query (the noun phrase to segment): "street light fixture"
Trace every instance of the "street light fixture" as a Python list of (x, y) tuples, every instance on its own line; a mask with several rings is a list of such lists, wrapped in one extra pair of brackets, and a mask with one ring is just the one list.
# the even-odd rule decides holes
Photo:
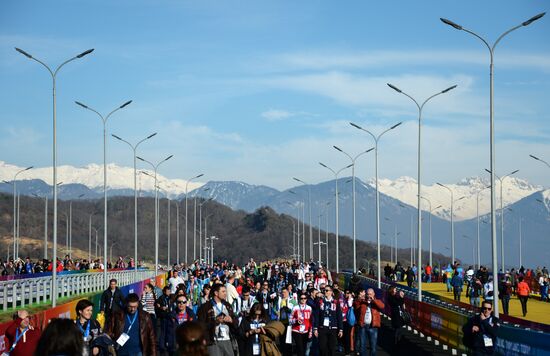
[[(421, 104), (411, 96), (388, 82), (388, 86), (399, 93), (404, 95), (414, 102), (418, 109), (418, 154), (417, 158), (418, 168), (418, 175), (417, 184), (418, 188), (417, 195), (417, 217), (418, 259), (418, 266), (419, 276), (422, 276), (422, 246), (421, 211), (421, 197), (422, 199), (421, 190), (421, 139), (422, 117), (422, 111), (426, 103), (435, 97), (448, 92), (458, 86), (454, 85), (435, 94), (429, 97)], [(422, 302), (422, 278), (418, 278), (418, 300)]]
[[(498, 277), (497, 254), (496, 219), (495, 211), (496, 209), (495, 178), (494, 174), (495, 162), (494, 127), (494, 51), (498, 43), (507, 35), (513, 31), (529, 24), (543, 17), (546, 13), (541, 13), (536, 15), (516, 26), (506, 31), (499, 36), (492, 46), (483, 38), (479, 35), (447, 19), (441, 18), (442, 22), (458, 30), (464, 31), (474, 36), (483, 42), (489, 51), (490, 57), (490, 156), (491, 182), (491, 230), (492, 252), (493, 286), (494, 300), (498, 300)], [(495, 316), (499, 317), (499, 304), (495, 302), (494, 311)]]
[(137, 201), (138, 203), (137, 194), (137, 149), (141, 143), (157, 135), (157, 133), (154, 133), (139, 141), (134, 145), (120, 137), (114, 134), (111, 135), (116, 139), (127, 144), (131, 148), (133, 152), (134, 174), (134, 266), (135, 278), (137, 278), (137, 268), (138, 254), (137, 250), (138, 242), (138, 224)]
[[(155, 275), (158, 275), (158, 269), (159, 263), (158, 259), (159, 239), (159, 220), (158, 216), (159, 208), (158, 198), (157, 177), (157, 171), (160, 165), (173, 157), (173, 155), (169, 155), (164, 159), (157, 163), (156, 165), (147, 160), (144, 159), (138, 156), (136, 158), (144, 162), (149, 164), (153, 169), (154, 173), (155, 200)], [(137, 264), (137, 261), (134, 262)]]
[[(519, 170), (514, 170), (514, 171), (505, 175), (501, 177), (497, 176), (499, 175), (494, 174), (494, 177), (497, 178), (500, 182), (500, 204), (501, 218), (500, 222), (501, 228), (501, 268), (504, 273), (505, 269), (505, 265), (504, 232), (504, 221), (503, 198), (503, 183), (505, 178), (519, 172)], [(488, 172), (489, 173), (491, 173), (491, 171), (487, 169), (484, 170)]]
[[(312, 225), (311, 198), (311, 186), (302, 180), (299, 179), (295, 177), (292, 178), (296, 181), (299, 182), (308, 187), (308, 199), (309, 219), (309, 246), (310, 244), (309, 252), (309, 256), (312, 261), (313, 259), (313, 238), (312, 233), (313, 235), (312, 229)], [(305, 221), (305, 216), (304, 219)]]
[(53, 199), (53, 258), (52, 279), (52, 307), (55, 307), (57, 302), (57, 271), (55, 267), (57, 258), (57, 141), (56, 98), (56, 78), (59, 71), (64, 65), (74, 60), (79, 59), (94, 51), (94, 49), (89, 49), (63, 62), (54, 71), (42, 61), (32, 56), (32, 55), (21, 49), (15, 47), (15, 50), (28, 58), (37, 62), (47, 69), (51, 76), (52, 80), (52, 99), (53, 104), (52, 108), (53, 124)]
[[(14, 261), (17, 257), (17, 241), (16, 234), (17, 236), (17, 231), (16, 231), (18, 226), (17, 219), (18, 214), (17, 213), (17, 207), (16, 205), (17, 199), (16, 180), (18, 175), (33, 168), (33, 166), (31, 166), (24, 169), (18, 171), (14, 176), (13, 180), (12, 180), (14, 204), (13, 205), (13, 253)], [(8, 250), (8, 259), (6, 260), (9, 260), (9, 247)]]
[[(185, 188), (185, 260), (186, 266), (188, 263), (188, 185), (192, 180), (197, 179), (205, 175), (201, 173), (187, 180)], [(178, 255), (179, 253), (179, 248), (178, 250)]]
[(530, 154), (529, 156), (534, 159), (541, 162), (547, 166), (549, 168), (550, 168), (550, 164), (544, 160), (536, 156)]
[(450, 192), (451, 196), (451, 258), (451, 262), (454, 266), (455, 260), (455, 245), (454, 224), (454, 202), (457, 201), (461, 200), (465, 198), (465, 195), (460, 198), (456, 200), (454, 200), (454, 195), (453, 190), (449, 187), (445, 185), (438, 182), (436, 184), (446, 189)]
[[(104, 116), (94, 109), (80, 102), (76, 101), (75, 102), (78, 106), (91, 111), (97, 114), (101, 120), (103, 124), (103, 152), (104, 170), (103, 175), (104, 180), (103, 184), (104, 196), (104, 224), (103, 228), (104, 236), (104, 253), (105, 265), (108, 256), (107, 253), (108, 234), (107, 215), (107, 178), (106, 155), (106, 127), (107, 121), (112, 114), (121, 109), (129, 105), (132, 101), (131, 100), (126, 102), (110, 112), (108, 115)], [(104, 283), (107, 287), (109, 283), (108, 278), (107, 267), (104, 270)]]
[(353, 227), (352, 231), (353, 235), (353, 268), (354, 274), (357, 270), (356, 257), (356, 196), (355, 183), (356, 185), (355, 178), (355, 163), (358, 158), (363, 155), (375, 149), (374, 147), (360, 153), (353, 157), (347, 153), (337, 146), (333, 146), (336, 150), (342, 153), (348, 157), (351, 161), (352, 165), (352, 209)]
[(350, 125), (369, 134), (373, 139), (375, 143), (375, 169), (376, 191), (376, 225), (377, 247), (377, 287), (381, 289), (381, 274), (380, 237), (380, 214), (378, 174), (378, 144), (381, 137), (387, 132), (396, 128), (402, 124), (402, 122), (397, 123), (384, 131), (377, 136), (369, 131), (354, 123), (350, 122)]
[(336, 240), (335, 250), (336, 254), (336, 273), (339, 273), (339, 217), (339, 213), (338, 209), (339, 205), (338, 188), (338, 175), (344, 170), (349, 168), (353, 166), (353, 163), (336, 171), (324, 164), (320, 162), (319, 163), (321, 166), (329, 170), (334, 174), (335, 178), (335, 198), (336, 232), (336, 236), (335, 240)]

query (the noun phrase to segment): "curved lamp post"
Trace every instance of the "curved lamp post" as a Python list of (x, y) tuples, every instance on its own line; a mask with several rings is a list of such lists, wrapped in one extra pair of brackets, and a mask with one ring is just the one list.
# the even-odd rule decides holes
[[(540, 13), (501, 34), (497, 39), (492, 46), (483, 38), (479, 35), (445, 18), (439, 19), (444, 23), (458, 30), (467, 32), (482, 41), (489, 51), (490, 57), (490, 145), (490, 168), (493, 173), (491, 173), (491, 230), (492, 252), (492, 263), (494, 300), (498, 300), (498, 277), (497, 254), (496, 219), (495, 211), (496, 207), (495, 182), (494, 170), (495, 166), (494, 126), (494, 78), (493, 74), (494, 70), (494, 50), (503, 37), (520, 28), (526, 26), (543, 17), (546, 13)], [(499, 303), (495, 303), (494, 308), (494, 313), (497, 318), (499, 315)]]
[(34, 57), (25, 51), (15, 47), (16, 51), (37, 62), (47, 69), (51, 76), (52, 80), (53, 124), (53, 199), (53, 254), (52, 261), (54, 267), (52, 269), (52, 307), (55, 307), (57, 302), (57, 272), (55, 267), (57, 258), (57, 132), (56, 125), (57, 127), (56, 112), (56, 78), (59, 71), (63, 66), (72, 61), (81, 58), (94, 51), (94, 49), (89, 49), (63, 62), (54, 71), (42, 61)]
[(375, 169), (376, 191), (376, 225), (377, 247), (377, 287), (381, 289), (381, 285), (380, 246), (380, 230), (379, 195), (378, 172), (378, 143), (381, 137), (387, 132), (396, 128), (402, 124), (402, 122), (397, 123), (376, 136), (368, 130), (367, 130), (356, 124), (350, 122), (350, 125), (369, 134), (373, 139), (375, 143)]
[[(418, 269), (419, 277), (422, 275), (422, 260), (421, 256), (422, 252), (422, 242), (421, 219), (421, 143), (422, 112), (425, 104), (433, 98), (440, 95), (448, 92), (458, 86), (454, 85), (435, 94), (429, 97), (421, 104), (418, 102), (411, 96), (393, 85), (388, 83), (388, 86), (397, 92), (404, 95), (413, 101), (416, 105), (418, 109), (418, 155), (417, 159), (418, 167), (418, 177), (417, 181), (418, 191), (417, 203), (418, 209), (417, 214), (418, 254)], [(422, 302), (422, 277), (418, 279), (418, 300)]]
[[(292, 178), (296, 181), (299, 182), (308, 187), (308, 199), (309, 219), (309, 243), (310, 247), (309, 250), (310, 255), (309, 256), (312, 261), (313, 259), (313, 238), (312, 233), (313, 235), (312, 228), (312, 218), (311, 213), (312, 215), (311, 208), (311, 186), (302, 180), (299, 179), (295, 177)], [(305, 221), (305, 216), (304, 219)]]
[(137, 250), (138, 233), (137, 220), (138, 222), (137, 215), (137, 170), (136, 166), (137, 158), (137, 149), (140, 144), (149, 139), (150, 139), (158, 134), (154, 133), (139, 141), (134, 145), (120, 137), (114, 134), (111, 135), (118, 140), (125, 143), (132, 149), (134, 157), (133, 161), (134, 165), (134, 266), (135, 278), (137, 278), (138, 253)]
[(185, 260), (186, 266), (188, 263), (188, 185), (192, 180), (197, 179), (203, 176), (205, 174), (200, 174), (195, 176), (187, 180), (185, 188)]
[[(501, 268), (504, 273), (505, 271), (505, 261), (504, 234), (504, 221), (503, 198), (503, 183), (505, 178), (514, 174), (518, 172), (520, 170), (514, 170), (514, 171), (505, 175), (501, 177), (497, 176), (499, 175), (494, 174), (494, 177), (499, 180), (500, 184), (500, 205), (501, 217), (500, 221), (501, 233)], [(491, 171), (487, 169), (484, 169), (489, 173), (491, 173)]]
[(350, 155), (337, 146), (333, 146), (336, 150), (342, 153), (347, 156), (350, 160), (352, 164), (352, 209), (353, 227), (352, 231), (353, 235), (353, 269), (355, 273), (357, 271), (356, 256), (356, 210), (355, 177), (355, 163), (358, 158), (363, 155), (375, 149), (371, 148), (358, 154), (354, 158)]
[(104, 116), (94, 109), (80, 102), (75, 101), (76, 104), (83, 108), (91, 111), (97, 114), (101, 120), (103, 124), (103, 143), (104, 177), (103, 187), (104, 193), (104, 224), (103, 228), (104, 236), (104, 257), (105, 261), (104, 278), (104, 283), (107, 287), (109, 283), (107, 271), (107, 265), (106, 263), (108, 255), (107, 254), (108, 241), (107, 208), (107, 178), (106, 155), (106, 127), (107, 121), (112, 114), (119, 110), (124, 108), (129, 105), (133, 101), (129, 100), (115, 109), (111, 111), (108, 115)]
[(338, 199), (339, 201), (338, 192), (338, 175), (344, 170), (349, 168), (353, 166), (353, 163), (336, 171), (324, 164), (320, 162), (319, 163), (321, 166), (329, 170), (334, 174), (335, 178), (335, 209), (336, 229), (335, 236), (336, 236), (335, 240), (336, 266), (336, 273), (339, 273), (339, 215), (339, 209), (338, 211), (339, 204)]
[[(158, 198), (157, 177), (157, 171), (160, 165), (173, 157), (173, 155), (169, 155), (164, 159), (157, 163), (156, 165), (147, 160), (144, 159), (138, 156), (136, 158), (144, 162), (149, 164), (153, 169), (154, 173), (155, 200), (155, 276), (158, 275), (158, 268), (159, 264), (158, 263), (159, 235), (159, 220), (158, 216), (159, 208)], [(134, 262), (137, 264), (137, 261)]]

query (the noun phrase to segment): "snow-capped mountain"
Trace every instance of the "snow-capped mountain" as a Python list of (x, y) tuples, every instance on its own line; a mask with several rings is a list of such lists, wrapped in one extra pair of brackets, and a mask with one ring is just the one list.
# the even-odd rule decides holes
[[(457, 221), (470, 219), (477, 216), (477, 199), (479, 191), (479, 215), (484, 215), (490, 211), (490, 189), (484, 189), (490, 185), (489, 178), (468, 177), (455, 184), (442, 183), (453, 191), (454, 205), (454, 219)], [(380, 192), (412, 206), (417, 206), (417, 183), (415, 179), (408, 177), (401, 177), (393, 181), (388, 179), (379, 179)], [(527, 181), (514, 177), (508, 177), (504, 179), (502, 189), (503, 205), (507, 206), (543, 189), (542, 187), (529, 184)], [(427, 186), (422, 184), (421, 194), (431, 202), (433, 214), (446, 219), (450, 219), (451, 194), (448, 190), (436, 184)], [(497, 206), (500, 206), (500, 192), (501, 186), (500, 181), (496, 179), (496, 192)], [(429, 210), (429, 205), (424, 199), (423, 209)], [(375, 188), (375, 180), (370, 180), (368, 184)], [(438, 205), (442, 208), (435, 209)]]
[[(75, 167), (67, 165), (57, 166), (57, 172), (58, 182), (63, 182), (64, 185), (69, 184), (81, 184), (96, 192), (103, 189), (103, 165), (94, 164), (90, 164), (83, 167)], [(109, 190), (123, 190), (128, 189), (133, 190), (134, 184), (133, 176), (134, 172), (133, 167), (121, 167), (112, 163), (107, 165), (107, 185)], [(161, 188), (168, 192), (169, 196), (174, 197), (185, 193), (185, 188), (187, 181), (182, 179), (169, 179), (157, 173), (157, 179), (160, 184)], [(52, 184), (52, 167), (37, 167), (18, 174), (17, 180), (30, 180), (34, 179), (41, 180), (50, 185)], [(0, 181), (4, 180), (10, 183), (17, 172), (25, 168), (8, 164), (0, 160)], [(154, 179), (146, 175), (138, 173), (137, 186), (138, 190), (145, 191), (154, 191)], [(189, 183), (188, 190), (190, 191), (203, 185), (204, 183), (194, 181)], [(138, 171), (146, 171), (149, 175), (154, 175), (153, 171), (145, 169), (138, 169)]]

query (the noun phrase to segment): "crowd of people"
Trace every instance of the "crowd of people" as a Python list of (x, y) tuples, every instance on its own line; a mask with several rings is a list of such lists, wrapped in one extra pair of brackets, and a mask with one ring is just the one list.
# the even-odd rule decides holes
[[(252, 259), (242, 267), (219, 262), (211, 266), (197, 262), (189, 266), (176, 264), (168, 273), (166, 284), (162, 289), (153, 282), (146, 285), (140, 297), (133, 293), (124, 295), (114, 279), (101, 296), (100, 306), (86, 300), (79, 301), (76, 306), (77, 319), (72, 321), (53, 319), (43, 331), (33, 328), (25, 311), (18, 311), (6, 337), (6, 343), (11, 355), (148, 355), (209, 355), (213, 356), (296, 355), (334, 355), (338, 352), (347, 355), (376, 355), (378, 330), (382, 327), (381, 314), (388, 302), (392, 315), (392, 326), (395, 330), (395, 342), (399, 343), (401, 335), (399, 331), (406, 323), (401, 316), (405, 310), (403, 293), (394, 288), (382, 299), (377, 298), (373, 289), (363, 289), (358, 285), (343, 291), (327, 270), (313, 263), (309, 264), (288, 261), (258, 264)], [(94, 320), (94, 307), (98, 313)]]
[[(463, 268), (459, 262), (452, 263), (443, 268), (433, 267), (428, 264), (420, 270), (423, 283), (440, 282), (445, 284), (448, 292), (452, 292), (455, 301), (461, 301), (463, 296), (472, 306), (481, 307), (481, 301), (493, 301), (494, 291), (493, 276), (485, 266)], [(503, 314), (508, 315), (511, 297), (516, 295), (521, 305), (523, 317), (527, 315), (527, 303), (533, 292), (533, 286), (537, 288), (540, 300), (546, 302), (550, 302), (549, 293), (549, 273), (546, 267), (538, 267), (534, 269), (527, 269), (522, 266), (518, 269), (512, 268), (511, 270), (499, 271), (498, 291), (499, 299), (502, 304)], [(415, 287), (418, 279), (418, 269), (414, 263), (406, 269), (398, 262), (393, 268), (388, 263), (384, 268), (384, 275), (387, 280), (401, 282), (406, 282), (409, 287)]]
[[(391, 326), (384, 326), (392, 333), (395, 350), (400, 345), (405, 325), (411, 323), (411, 317), (406, 308), (404, 294), (394, 285), (389, 288), (386, 295), (376, 296), (374, 289), (362, 289), (359, 277), (353, 276), (347, 289), (342, 289), (326, 269), (314, 263), (300, 263), (296, 261), (267, 262), (259, 264), (252, 259), (243, 266), (233, 265), (226, 262), (209, 265), (202, 263), (174, 265), (167, 273), (165, 286), (161, 289), (153, 279), (144, 288), (140, 296), (134, 293), (125, 295), (113, 279), (102, 295), (98, 306), (87, 300), (80, 300), (76, 306), (76, 320), (52, 320), (43, 331), (34, 328), (26, 311), (20, 310), (14, 316), (14, 320), (6, 332), (6, 344), (10, 355), (110, 355), (128, 356), (159, 355), (209, 355), (213, 356), (300, 355), (376, 355), (379, 329), (383, 327), (380, 313), (388, 313), (391, 318)], [(422, 268), (422, 277), (427, 283), (438, 281), (445, 283), (459, 301), (464, 285), (471, 304), (480, 307), (480, 312), (464, 326), (464, 343), (472, 349), (491, 354), (500, 320), (492, 314), (493, 301), (491, 277), (484, 266), (475, 271), (471, 267), (466, 270), (456, 263), (442, 270)], [(525, 271), (503, 273), (501, 299), (506, 300), (505, 288), (521, 297), (530, 292), (529, 287), (523, 280)], [(386, 279), (410, 279), (413, 286), (418, 270), (413, 266), (406, 269), (384, 267)], [(540, 272), (546, 282), (544, 267)], [(527, 313), (527, 300), (522, 303)], [(509, 311), (505, 302), (504, 313)]]
[[(0, 276), (10, 276), (17, 275), (34, 274), (52, 271), (53, 265), (52, 261), (47, 259), (40, 259), (33, 261), (29, 256), (24, 259), (18, 258), (5, 261), (0, 258)], [(82, 259), (72, 259), (68, 254), (62, 259), (57, 258), (56, 269), (57, 272), (68, 271), (82, 270), (105, 269), (101, 259), (92, 260)], [(129, 257), (126, 262), (122, 256), (119, 256), (115, 262), (108, 261), (107, 266), (108, 269), (115, 268), (122, 269), (135, 267), (134, 259)]]

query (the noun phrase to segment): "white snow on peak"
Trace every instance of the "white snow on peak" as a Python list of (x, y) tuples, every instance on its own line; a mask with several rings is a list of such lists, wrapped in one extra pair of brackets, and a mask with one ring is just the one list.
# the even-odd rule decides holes
[[(490, 189), (483, 189), (489, 185), (489, 179), (477, 177), (468, 177), (455, 184), (444, 184), (453, 191), (454, 205), (454, 220), (464, 220), (476, 217), (477, 211), (477, 197), (479, 192), (479, 214), (483, 215), (490, 211)], [(416, 180), (410, 177), (400, 177), (395, 180), (385, 179), (379, 179), (379, 188), (381, 192), (412, 206), (417, 206), (417, 185)], [(436, 184), (427, 186), (422, 184), (421, 191), (422, 196), (430, 201), (434, 214), (442, 218), (450, 219), (451, 194), (448, 190)], [(542, 189), (542, 187), (533, 185), (522, 179), (514, 177), (509, 177), (504, 180), (502, 188), (503, 205), (509, 205)], [(496, 192), (497, 204), (500, 205), (500, 194), (501, 184), (497, 179), (496, 184)], [(429, 210), (429, 204), (423, 199), (423, 209)], [(368, 184), (375, 188), (375, 180), (370, 180)], [(441, 205), (441, 208), (435, 208)]]
[[(83, 167), (75, 167), (67, 165), (62, 165), (57, 167), (57, 181), (66, 184), (75, 183), (84, 185), (91, 189), (103, 188), (103, 165), (91, 163)], [(134, 172), (133, 167), (122, 167), (110, 162), (107, 166), (107, 185), (109, 189), (133, 189), (134, 185)], [(182, 179), (169, 179), (157, 173), (157, 179), (161, 188), (167, 191), (172, 198), (185, 192), (185, 188), (187, 181)], [(37, 167), (21, 173), (17, 177), (18, 180), (40, 179), (51, 185), (53, 181), (52, 171), (52, 167)], [(154, 191), (154, 179), (144, 174), (139, 174), (139, 171), (145, 171), (151, 175), (155, 175), (153, 171), (138, 168), (137, 186), (138, 190)], [(12, 165), (0, 160), (0, 180), (12, 181), (17, 172), (25, 168)], [(189, 183), (188, 188), (188, 192), (203, 185), (204, 183), (194, 181)]]

